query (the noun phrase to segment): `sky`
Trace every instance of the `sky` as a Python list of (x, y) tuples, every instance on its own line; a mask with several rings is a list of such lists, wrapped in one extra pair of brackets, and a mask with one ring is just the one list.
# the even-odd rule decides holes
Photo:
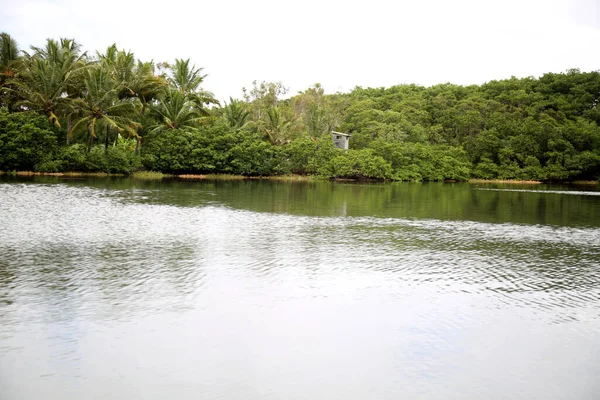
[(46, 38), (73, 37), (89, 52), (102, 51), (112, 43), (132, 52), (140, 59), (171, 62), (176, 58), (189, 58), (207, 74), (203, 89), (212, 91), (218, 99), (242, 98), (242, 87), (251, 87), (253, 81), (282, 82), (292, 95), (320, 82), (327, 93), (348, 91), (355, 87), (384, 87), (412, 83), (428, 86), (447, 82), (464, 85), (515, 77), (539, 76), (546, 72), (563, 72), (572, 68), (588, 71), (600, 70), (600, 0), (421, 0), (415, 1), (352, 0), (254, 1), (112, 0), (93, 2), (82, 0), (0, 0), (0, 30), (9, 33), (23, 49), (43, 45)]

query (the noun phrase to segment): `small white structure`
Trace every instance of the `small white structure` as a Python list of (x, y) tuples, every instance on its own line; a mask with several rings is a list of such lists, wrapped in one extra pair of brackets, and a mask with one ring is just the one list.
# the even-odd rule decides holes
[(339, 148), (344, 150), (348, 150), (350, 134), (337, 132), (335, 131), (331, 131), (334, 147)]

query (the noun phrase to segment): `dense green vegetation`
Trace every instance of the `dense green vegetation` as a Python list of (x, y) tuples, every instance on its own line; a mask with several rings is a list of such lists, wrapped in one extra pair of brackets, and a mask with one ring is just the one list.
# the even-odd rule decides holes
[[(0, 36), (0, 170), (31, 170), (43, 172), (78, 171), (125, 173), (146, 170), (174, 173), (222, 173), (248, 175), (306, 174), (332, 177), (424, 181), (477, 178), (563, 181), (600, 179), (600, 73), (571, 70), (565, 73), (548, 73), (539, 78), (509, 79), (465, 87), (449, 84), (432, 86), (402, 85), (386, 88), (356, 88), (349, 93), (326, 95), (319, 84), (290, 97), (280, 83), (254, 82), (252, 88), (243, 89), (243, 99), (231, 99), (223, 105), (201, 87), (206, 76), (188, 60), (179, 59), (171, 64), (139, 61), (132, 53), (113, 46), (94, 55), (81, 52), (81, 46), (71, 39), (48, 40), (43, 47), (32, 47), (29, 52), (21, 51), (8, 33)], [(351, 132), (350, 151), (334, 149), (329, 131)]]

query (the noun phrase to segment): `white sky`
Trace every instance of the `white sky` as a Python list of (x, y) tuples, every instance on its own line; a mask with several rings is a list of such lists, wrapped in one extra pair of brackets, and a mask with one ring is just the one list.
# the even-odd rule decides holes
[(131, 49), (141, 60), (171, 61), (175, 58), (190, 58), (208, 74), (204, 87), (221, 99), (241, 96), (241, 87), (250, 87), (253, 80), (280, 81), (294, 94), (319, 81), (329, 93), (349, 90), (356, 86), (374, 87), (413, 83), (429, 86), (437, 83), (480, 84), (489, 80), (540, 75), (546, 72), (563, 72), (572, 67), (585, 71), (600, 70), (600, 0), (478, 0), (364, 1), (310, 0), (296, 1), (246, 0), (203, 1), (111, 0), (98, 1), (74, 0), (0, 0), (0, 30), (10, 33), (24, 50), (33, 45), (42, 45), (46, 38), (73, 37), (89, 51), (102, 50), (115, 41), (119, 48)]

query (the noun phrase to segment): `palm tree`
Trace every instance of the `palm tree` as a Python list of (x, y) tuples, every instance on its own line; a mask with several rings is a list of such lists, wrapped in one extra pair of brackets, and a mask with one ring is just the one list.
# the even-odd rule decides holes
[(198, 107), (204, 107), (211, 104), (219, 104), (212, 93), (202, 89), (201, 86), (206, 76), (201, 74), (203, 68), (196, 68), (195, 65), (190, 66), (190, 60), (176, 59), (174, 65), (169, 67), (171, 73), (168, 80), (172, 87), (181, 92), (187, 99), (196, 103)]
[(265, 121), (258, 121), (262, 123), (262, 128), (272, 145), (282, 145), (290, 142), (289, 132), (292, 125), (292, 121), (285, 118), (276, 106), (271, 108), (267, 109)]
[(185, 60), (181, 59), (175, 59), (175, 65), (171, 66), (171, 74), (169, 81), (173, 87), (185, 94), (183, 95), (197, 91), (207, 75), (202, 75), (203, 68), (195, 68), (195, 65), (190, 66), (190, 59)]
[(230, 97), (230, 103), (225, 105), (222, 110), (228, 123), (230, 127), (237, 130), (247, 125), (250, 115), (250, 111), (246, 110), (243, 101), (235, 100)]
[(32, 47), (33, 54), (26, 53), (26, 59), (19, 79), (10, 81), (17, 86), (19, 95), (22, 99), (18, 104), (27, 109), (43, 112), (51, 123), (60, 127), (59, 116), (70, 112), (72, 99), (77, 95), (77, 71), (86, 65), (86, 54), (80, 52), (80, 45), (70, 39), (60, 39), (60, 43), (49, 38), (44, 48)]
[(196, 127), (208, 119), (209, 114), (205, 109), (198, 107), (196, 103), (188, 99), (181, 91), (171, 88), (166, 93), (161, 96), (159, 101), (155, 104), (150, 105), (149, 107), (153, 114), (160, 122), (155, 125), (151, 128), (151, 132), (161, 132), (166, 130)]
[[(141, 105), (140, 116), (140, 120), (143, 121), (147, 118), (146, 113), (148, 105), (158, 101), (160, 95), (164, 93), (168, 86), (167, 80), (160, 76), (155, 74), (155, 65), (151, 62), (144, 62), (138, 61), (130, 80), (123, 83), (127, 91), (126, 96), (135, 96), (139, 101)], [(136, 144), (135, 153), (137, 154), (139, 150), (142, 138), (138, 136)]]
[[(136, 98), (140, 101), (141, 107), (139, 117), (142, 121), (146, 119), (146, 111), (149, 103), (155, 101), (168, 85), (167, 80), (163, 77), (155, 74), (155, 68), (153, 62), (146, 62), (136, 61), (133, 53), (117, 49), (116, 44), (109, 46), (104, 54), (97, 53), (98, 57), (103, 68), (107, 70), (111, 78), (119, 87), (118, 98), (122, 100)], [(137, 135), (136, 154), (139, 150), (141, 136)]]
[(155, 68), (153, 62), (144, 62), (138, 61), (137, 66), (134, 68), (133, 73), (129, 81), (124, 82), (128, 95), (137, 97), (142, 105), (142, 113), (143, 115), (148, 105), (148, 104), (158, 99), (159, 95), (164, 92), (168, 84), (164, 78), (155, 74)]
[(0, 35), (0, 107), (4, 106), (8, 106), (10, 93), (9, 80), (14, 79), (16, 76), (18, 71), (19, 49), (15, 40), (7, 33), (2, 32)]
[(103, 67), (107, 69), (112, 79), (121, 86), (121, 91), (118, 98), (129, 98), (138, 97), (143, 105), (156, 98), (159, 92), (168, 84), (167, 80), (163, 77), (156, 75), (153, 62), (146, 62), (136, 61), (133, 53), (117, 49), (116, 43), (108, 47), (105, 54), (97, 53)]
[(108, 71), (100, 65), (94, 65), (86, 68), (83, 72), (81, 98), (74, 100), (74, 109), (81, 117), (73, 127), (70, 133), (76, 132), (85, 126), (88, 132), (88, 151), (90, 150), (94, 140), (97, 136), (96, 132), (99, 125), (106, 129), (105, 151), (108, 145), (108, 136), (109, 130), (116, 130), (118, 139), (119, 133), (124, 133), (128, 136), (138, 138), (139, 124), (132, 119), (138, 112), (139, 101), (132, 99), (119, 99), (118, 95), (122, 88), (112, 80)]
[(7, 74), (6, 70), (10, 67), (11, 63), (17, 60), (19, 55), (19, 51), (18, 46), (16, 42), (8, 33), (2, 32), (0, 35), (0, 74)]
[[(130, 81), (132, 78), (133, 72), (135, 65), (135, 58), (133, 53), (124, 51), (124, 50), (119, 51), (115, 43), (109, 46), (104, 54), (98, 52), (96, 53), (100, 63), (108, 72), (112, 80), (120, 84)], [(126, 84), (121, 87), (123, 93), (119, 93), (119, 97), (124, 97), (129, 94), (126, 88)]]

